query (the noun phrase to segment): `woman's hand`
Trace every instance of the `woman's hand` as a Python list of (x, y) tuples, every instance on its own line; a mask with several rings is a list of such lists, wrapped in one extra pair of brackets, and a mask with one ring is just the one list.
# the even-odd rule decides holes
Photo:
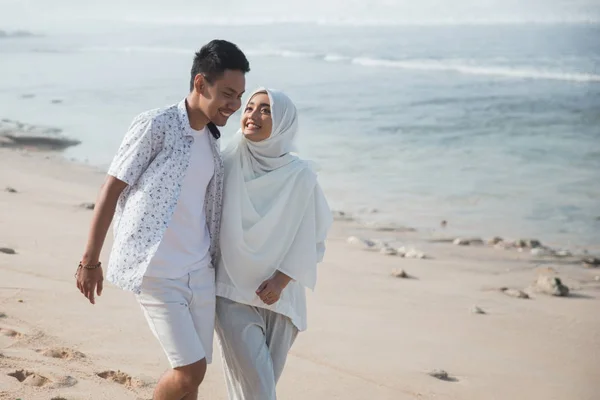
[(257, 290), (256, 293), (266, 305), (271, 305), (277, 302), (280, 298), (283, 290), (291, 280), (291, 278), (285, 274), (279, 271), (277, 271), (274, 276), (267, 280), (262, 283)]

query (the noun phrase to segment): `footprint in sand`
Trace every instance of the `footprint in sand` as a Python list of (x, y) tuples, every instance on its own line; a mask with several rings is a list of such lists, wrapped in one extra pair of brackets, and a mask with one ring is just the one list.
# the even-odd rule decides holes
[(34, 372), (29, 371), (25, 370), (18, 370), (7, 375), (16, 379), (20, 382), (25, 385), (36, 387), (61, 388), (68, 387), (75, 385), (78, 381), (74, 378), (69, 376), (60, 377), (55, 379), (50, 379)]
[(45, 377), (29, 371), (23, 370), (18, 370), (7, 375), (16, 379), (20, 382), (26, 385), (38, 387), (42, 387), (49, 384), (50, 380)]
[(54, 358), (66, 360), (81, 359), (86, 358), (85, 354), (78, 351), (66, 348), (49, 348), (51, 349), (39, 350), (37, 351), (44, 356)]
[(100, 377), (109, 381), (115, 382), (129, 388), (140, 388), (146, 385), (140, 380), (133, 378), (129, 375), (123, 372), (119, 371), (114, 371), (110, 370), (106, 371), (96, 374)]

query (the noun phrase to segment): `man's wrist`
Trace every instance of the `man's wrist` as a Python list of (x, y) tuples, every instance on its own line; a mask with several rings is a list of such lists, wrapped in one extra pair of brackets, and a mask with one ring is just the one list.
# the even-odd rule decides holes
[(86, 265), (95, 265), (99, 263), (100, 262), (99, 257), (100, 256), (94, 256), (86, 254), (84, 254), (81, 259), (81, 264), (85, 266)]

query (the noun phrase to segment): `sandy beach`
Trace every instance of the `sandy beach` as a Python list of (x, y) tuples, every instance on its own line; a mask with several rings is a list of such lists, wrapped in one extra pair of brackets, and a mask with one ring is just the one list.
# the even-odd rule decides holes
[[(317, 290), (309, 295), (309, 328), (294, 345), (278, 390), (280, 399), (410, 400), (415, 399), (456, 400), (594, 400), (600, 397), (600, 268), (585, 267), (578, 255), (557, 257), (515, 248), (505, 250), (486, 245), (456, 246), (446, 240), (430, 240), (415, 232), (378, 231), (367, 229), (354, 221), (337, 221), (331, 231), (325, 261), (320, 266)], [(81, 204), (93, 202), (105, 172), (66, 161), (56, 154), (0, 149), (0, 294), (0, 399), (16, 400), (151, 399), (153, 385), (169, 364), (148, 328), (133, 294), (108, 285), (94, 307), (76, 289), (73, 275), (85, 243), (91, 211)], [(368, 245), (347, 243), (350, 236), (383, 240), (409, 248), (414, 247), (427, 256), (423, 259), (383, 254), (381, 250), (364, 251)], [(200, 391), (202, 399), (226, 399), (220, 356), (215, 357)], [(569, 289), (569, 297), (551, 296), (530, 287), (539, 276), (558, 276)], [(444, 370), (450, 375), (444, 380), (429, 375), (434, 370)], [(512, 297), (511, 292), (500, 288), (522, 290), (529, 298)], [(409, 276), (405, 278), (393, 277), (392, 272), (401, 267)], [(111, 243), (108, 239), (102, 259), (106, 263)]]

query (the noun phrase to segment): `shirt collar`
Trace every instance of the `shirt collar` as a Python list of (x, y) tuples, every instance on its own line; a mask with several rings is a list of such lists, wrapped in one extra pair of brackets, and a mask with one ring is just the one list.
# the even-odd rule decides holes
[(186, 106), (186, 98), (185, 98), (179, 102), (177, 107), (180, 120), (181, 124), (183, 128), (183, 132), (185, 136), (192, 136), (192, 129), (189, 122), (189, 119)]
[[(185, 136), (193, 136), (193, 130), (190, 125), (189, 120), (188, 114), (186, 106), (186, 98), (185, 98), (179, 102), (177, 106), (179, 118), (180, 118), (181, 125), (183, 129)], [(215, 139), (219, 139), (221, 135), (219, 130), (211, 121), (207, 125), (211, 135)]]

